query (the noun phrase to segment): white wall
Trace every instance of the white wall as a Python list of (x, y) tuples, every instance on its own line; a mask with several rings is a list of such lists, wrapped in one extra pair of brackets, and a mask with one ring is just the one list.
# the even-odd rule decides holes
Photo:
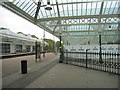
[(15, 53), (15, 48), (16, 48), (14, 43), (11, 43), (10, 46), (10, 53)]
[(22, 45), (22, 50), (26, 50), (26, 45)]
[[(86, 49), (89, 49), (89, 52), (99, 52), (99, 45), (64, 45), (64, 50), (67, 50), (73, 52), (86, 52)], [(102, 45), (102, 52), (116, 52), (120, 51), (120, 45), (114, 44), (109, 45), (111, 44), (107, 45)]]

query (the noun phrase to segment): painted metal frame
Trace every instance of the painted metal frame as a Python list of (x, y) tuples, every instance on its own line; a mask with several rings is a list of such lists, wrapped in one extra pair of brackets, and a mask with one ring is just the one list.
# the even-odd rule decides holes
[[(103, 36), (113, 36), (115, 32), (119, 32), (117, 26), (118, 28), (119, 22), (119, 18), (120, 10), (119, 6), (117, 6), (119, 2), (119, 0), (90, 0), (86, 1), (82, 0), (81, 3), (79, 0), (77, 1), (71, 1), (65, 0), (67, 1), (59, 0), (51, 0), (51, 5), (53, 8), (53, 10), (51, 11), (47, 11), (44, 9), (47, 4), (45, 1), (41, 0), (41, 4), (39, 12), (38, 11), (37, 19), (34, 18), (37, 10), (37, 1), (33, 0), (26, 1), (20, 0), (14, 0), (11, 2), (3, 2), (2, 5), (4, 7), (19, 15), (27, 20), (43, 29), (59, 38), (60, 33), (62, 33), (63, 38), (62, 38), (63, 41), (67, 42), (69, 38), (64, 38), (69, 36), (72, 37), (81, 37), (85, 36), (89, 38), (89, 36), (96, 36), (100, 30), (104, 33)], [(94, 10), (93, 8), (93, 4), (96, 5)], [(110, 29), (107, 27), (111, 26), (112, 28)], [(78, 32), (82, 34), (79, 35), (77, 34)], [(92, 7), (89, 9), (88, 5)], [(83, 30), (82, 28), (88, 28)], [(108, 34), (107, 34), (103, 32), (108, 32)], [(100, 28), (95, 28), (98, 27)], [(63, 29), (66, 28), (65, 30)], [(82, 33), (85, 32), (87, 33)], [(74, 30), (73, 28), (74, 26)], [(61, 32), (60, 30), (61, 28)]]

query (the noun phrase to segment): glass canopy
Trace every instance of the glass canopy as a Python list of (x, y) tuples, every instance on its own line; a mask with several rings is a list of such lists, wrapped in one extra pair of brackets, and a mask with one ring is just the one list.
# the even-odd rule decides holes
[(119, 16), (120, 12), (119, 0), (49, 0), (48, 1), (50, 1), (50, 5), (52, 8), (52, 10), (46, 10), (45, 7), (48, 6), (47, 4), (47, 0), (14, 0), (9, 0), (9, 2), (4, 2), (3, 1), (2, 6), (10, 10), (26, 19), (47, 31), (52, 34), (58, 37), (61, 35), (62, 36), (62, 40), (64, 43), (65, 44), (75, 45), (76, 44), (97, 44), (99, 43), (99, 39), (98, 35), (101, 34), (102, 36), (102, 43), (104, 44), (111, 43), (115, 43), (120, 40), (119, 39), (120, 32), (119, 29), (119, 20), (120, 20), (118, 16)]

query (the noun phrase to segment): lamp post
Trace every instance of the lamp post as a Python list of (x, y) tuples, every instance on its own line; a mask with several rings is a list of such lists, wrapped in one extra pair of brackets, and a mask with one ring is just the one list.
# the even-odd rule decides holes
[(59, 63), (62, 63), (63, 59), (63, 54), (64, 56), (63, 52), (62, 43), (61, 44), (62, 40), (62, 31), (61, 20), (59, 22), (59, 29), (60, 41), (60, 56)]
[(59, 63), (62, 63), (63, 55), (62, 54), (62, 50), (61, 39), (61, 33), (60, 36), (60, 56)]
[(99, 62), (102, 63), (103, 63), (102, 58), (102, 54), (101, 41), (101, 32), (99, 32)]
[(62, 42), (61, 37), (61, 33), (60, 35), (60, 53), (62, 53), (62, 47), (61, 40)]

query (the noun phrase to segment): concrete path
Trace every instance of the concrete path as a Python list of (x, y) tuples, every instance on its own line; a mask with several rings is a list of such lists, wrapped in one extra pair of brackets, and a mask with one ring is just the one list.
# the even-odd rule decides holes
[[(29, 65), (28, 69), (28, 73), (26, 74), (21, 74), (21, 73), (18, 69), (18, 72), (13, 73), (7, 76), (3, 77), (2, 81), (3, 83), (3, 88), (8, 88), (13, 87), (14, 89), (14, 87), (18, 88), (22, 88), (25, 87), (25, 84), (26, 86), (28, 81), (28, 84), (32, 82), (35, 78), (39, 77), (40, 75), (44, 73), (50, 69), (57, 63), (58, 63), (58, 61), (59, 55), (56, 55), (52, 53), (49, 53), (45, 56), (47, 57), (42, 58), (42, 61), (40, 62), (34, 62), (34, 64), (31, 63), (31, 65)], [(11, 62), (13, 62), (12, 60), (11, 58)], [(10, 68), (12, 69), (16, 68), (14, 67), (15, 68)], [(28, 56), (29, 58), (31, 57), (29, 56)], [(23, 86), (21, 85), (24, 84)], [(19, 68), (19, 65), (18, 66)], [(8, 71), (9, 73), (9, 70)], [(20, 83), (21, 82), (23, 83)]]
[(2, 59), (2, 77), (5, 77), (13, 74), (14, 73), (20, 72), (21, 70), (21, 60), (27, 60), (28, 70), (29, 70), (35, 65), (39, 64), (39, 63), (48, 62), (55, 59), (56, 57), (56, 55), (52, 53), (47, 53), (45, 58), (44, 56), (43, 58), (43, 55), (41, 55), (41, 62), (40, 61), (36, 62), (35, 61), (35, 55), (20, 56), (18, 57), (10, 58), (6, 59)]
[(70, 65), (66, 64), (58, 64), (56, 65), (51, 69), (47, 72), (38, 78), (30, 84), (27, 86), (25, 87), (28, 88), (118, 88), (118, 76), (113, 74), (110, 74), (105, 72), (93, 70), (80, 67)]
[(118, 75), (112, 74), (106, 72), (98, 71), (90, 69), (88, 69), (76, 66), (66, 64), (62, 63), (58, 63), (59, 54), (58, 56), (51, 54), (47, 56), (42, 61), (31, 65), (30, 69), (28, 70), (28, 74), (24, 74), (24, 75), (19, 72), (15, 73), (3, 78), (3, 88), (117, 88), (119, 87), (118, 80)]

